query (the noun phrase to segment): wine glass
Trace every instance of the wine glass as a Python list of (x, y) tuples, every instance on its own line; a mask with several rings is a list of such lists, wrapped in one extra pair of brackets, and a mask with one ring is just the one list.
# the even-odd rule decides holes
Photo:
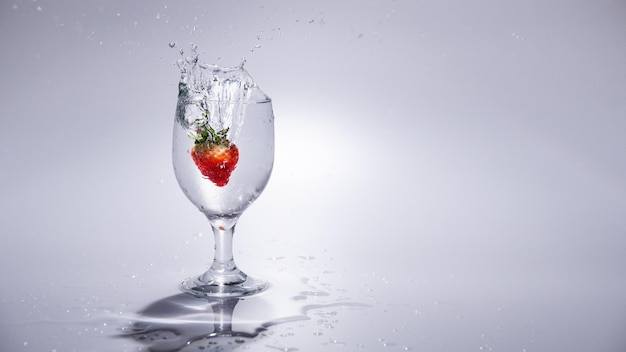
[(186, 196), (207, 218), (213, 230), (215, 241), (214, 259), (209, 269), (201, 275), (189, 278), (181, 283), (181, 289), (196, 296), (223, 297), (238, 297), (258, 293), (268, 286), (267, 282), (250, 277), (237, 267), (233, 258), (232, 242), (235, 226), (242, 213), (262, 192), (268, 182), (272, 170), (274, 157), (274, 120), (271, 99), (258, 88), (243, 67), (226, 68), (198, 63), (197, 57), (181, 67), (181, 77), (173, 136), (173, 166), (178, 183)]

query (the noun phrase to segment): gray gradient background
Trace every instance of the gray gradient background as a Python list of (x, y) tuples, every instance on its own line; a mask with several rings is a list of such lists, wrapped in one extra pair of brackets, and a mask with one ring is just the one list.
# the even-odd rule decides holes
[[(235, 243), (239, 265), (250, 269), (272, 257), (285, 257), (294, 273), (308, 276), (319, 270), (337, 273), (332, 287), (361, 292), (365, 283), (375, 298), (372, 309), (343, 313), (334, 330), (313, 337), (314, 325), (275, 328), (296, 330), (281, 346), (302, 350), (402, 350), (405, 345), (415, 351), (626, 351), (626, 2), (620, 0), (476, 1), (180, 1), (0, 1), (0, 167), (0, 273), (0, 338), (3, 351), (86, 351), (135, 350), (136, 345), (83, 332), (81, 321), (102, 310), (133, 312), (148, 303), (176, 292), (176, 281), (203, 267), (213, 248), (207, 223), (179, 191), (171, 167), (171, 131), (177, 91), (179, 49), (197, 43), (203, 61), (234, 66), (245, 56), (247, 69), (273, 101), (276, 120), (276, 162), (273, 176), (263, 195), (241, 218)], [(276, 350), (260, 343), (252, 350)], [(315, 256), (312, 265), (297, 260)]]

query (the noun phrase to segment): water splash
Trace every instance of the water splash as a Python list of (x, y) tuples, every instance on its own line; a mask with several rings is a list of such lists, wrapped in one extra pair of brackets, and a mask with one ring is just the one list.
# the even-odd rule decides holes
[(179, 92), (177, 108), (177, 120), (183, 128), (192, 131), (197, 130), (198, 126), (209, 125), (218, 130), (230, 128), (229, 140), (235, 139), (243, 125), (243, 118), (247, 104), (255, 93), (263, 95), (268, 100), (267, 96), (259, 90), (251, 76), (244, 68), (245, 60), (235, 67), (223, 67), (202, 62), (199, 58), (197, 45), (191, 43), (191, 54), (185, 57), (181, 48), (181, 57), (176, 61), (181, 74), (179, 85)]

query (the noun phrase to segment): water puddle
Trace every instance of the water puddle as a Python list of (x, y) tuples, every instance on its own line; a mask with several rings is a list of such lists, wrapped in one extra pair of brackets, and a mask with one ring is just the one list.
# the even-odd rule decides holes
[[(119, 337), (133, 340), (148, 351), (159, 352), (188, 351), (230, 351), (240, 348), (249, 347), (263, 337), (268, 329), (275, 325), (311, 319), (308, 315), (312, 310), (336, 307), (364, 308), (370, 305), (350, 301), (345, 297), (337, 297), (311, 286), (308, 279), (295, 277), (288, 274), (281, 274), (270, 279), (271, 287), (258, 295), (241, 298), (200, 298), (183, 293), (167, 297), (151, 303), (134, 315), (124, 317), (127, 322), (120, 329)], [(297, 348), (267, 345), (266, 348), (288, 351), (297, 351)]]

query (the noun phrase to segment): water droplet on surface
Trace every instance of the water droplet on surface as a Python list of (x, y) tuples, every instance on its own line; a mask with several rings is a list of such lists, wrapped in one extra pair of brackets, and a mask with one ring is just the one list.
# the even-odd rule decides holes
[(335, 339), (331, 340), (331, 343), (335, 345), (343, 346), (347, 344), (346, 343), (341, 341), (339, 341)]
[(281, 347), (269, 345), (264, 346), (270, 348), (285, 352), (294, 352), (300, 350), (296, 348), (285, 347)]
[(300, 293), (300, 295), (307, 296), (328, 296), (329, 294), (329, 293), (321, 291), (304, 291)]

